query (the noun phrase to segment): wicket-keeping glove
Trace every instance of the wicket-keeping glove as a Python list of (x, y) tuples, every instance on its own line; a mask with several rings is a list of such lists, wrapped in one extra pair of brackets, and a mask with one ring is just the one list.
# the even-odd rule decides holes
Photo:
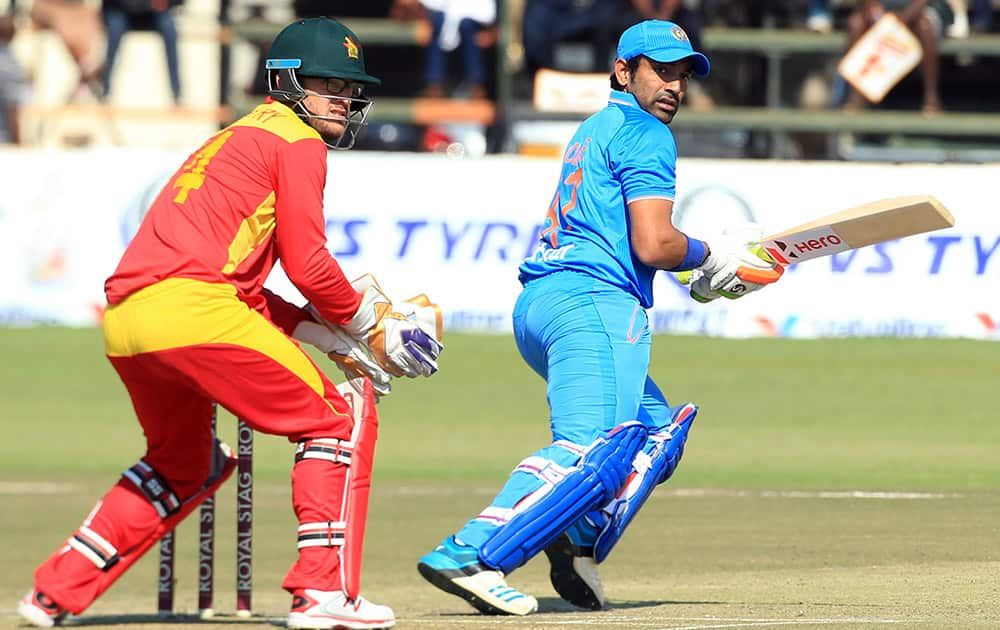
[(306, 307), (317, 321), (304, 321), (298, 324), (292, 334), (295, 339), (311, 344), (326, 354), (343, 372), (349, 380), (362, 375), (369, 377), (378, 396), (387, 395), (391, 390), (391, 375), (383, 369), (370, 354), (368, 348), (338, 327), (324, 323), (317, 323), (323, 321), (316, 310), (310, 306)]
[(426, 294), (419, 294), (398, 303), (393, 303), (393, 309), (415, 323), (419, 329), (431, 337), (434, 348), (431, 356), (427, 358), (436, 364), (436, 359), (443, 348), (443, 327), (441, 310), (437, 304), (432, 302)]
[(372, 275), (366, 274), (351, 283), (363, 295), (357, 313), (343, 329), (369, 349), (370, 354), (385, 371), (395, 376), (429, 376), (438, 370), (437, 359), (443, 348), (441, 341), (440, 309), (424, 296), (417, 296), (410, 301), (394, 304), (382, 291)]
[(729, 230), (721, 237), (710, 244), (710, 252), (704, 263), (692, 273), (690, 285), (690, 295), (696, 301), (705, 303), (721, 297), (736, 299), (776, 282), (784, 272), (784, 268), (773, 261), (758, 246), (762, 231), (758, 225), (749, 223)]

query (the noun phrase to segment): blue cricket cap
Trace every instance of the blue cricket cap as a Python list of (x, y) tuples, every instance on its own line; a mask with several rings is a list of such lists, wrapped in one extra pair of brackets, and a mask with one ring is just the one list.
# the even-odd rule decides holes
[(703, 54), (694, 50), (686, 33), (682, 28), (673, 22), (660, 20), (646, 20), (630, 27), (623, 32), (619, 40), (616, 57), (627, 61), (641, 54), (659, 63), (672, 63), (691, 57), (695, 74), (700, 77), (706, 77), (710, 71), (709, 59)]

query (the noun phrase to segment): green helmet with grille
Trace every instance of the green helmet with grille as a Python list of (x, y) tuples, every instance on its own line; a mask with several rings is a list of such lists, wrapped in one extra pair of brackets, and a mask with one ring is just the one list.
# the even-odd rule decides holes
[(345, 135), (331, 148), (351, 148), (360, 129), (365, 124), (372, 102), (363, 93), (364, 87), (381, 85), (381, 80), (367, 73), (362, 47), (356, 35), (342, 23), (330, 17), (316, 17), (297, 20), (283, 28), (275, 37), (268, 51), (266, 62), (268, 93), (271, 97), (292, 107), (301, 118), (325, 118), (311, 113), (300, 103), (307, 95), (299, 79), (304, 76), (328, 79), (341, 79), (354, 85), (351, 96), (346, 98), (351, 101), (350, 113), (346, 119), (338, 119), (346, 123)]

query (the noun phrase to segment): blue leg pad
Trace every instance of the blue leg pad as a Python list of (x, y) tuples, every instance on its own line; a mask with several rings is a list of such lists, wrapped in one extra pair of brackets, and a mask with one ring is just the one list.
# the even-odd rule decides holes
[(577, 464), (535, 492), (529, 495), (513, 508), (512, 515), (507, 522), (498, 527), (479, 549), (479, 557), (484, 564), (508, 574), (529, 560), (589, 510), (609, 502), (616, 496), (625, 483), (632, 467), (632, 462), (646, 441), (648, 430), (639, 422), (633, 421), (619, 425), (589, 446)]
[(594, 558), (599, 564), (606, 558), (655, 487), (670, 478), (681, 459), (689, 430), (698, 411), (698, 407), (689, 403), (675, 408), (670, 423), (651, 432), (642, 450), (635, 456), (627, 482), (618, 494), (600, 509), (589, 513), (591, 520), (604, 524), (594, 546)]

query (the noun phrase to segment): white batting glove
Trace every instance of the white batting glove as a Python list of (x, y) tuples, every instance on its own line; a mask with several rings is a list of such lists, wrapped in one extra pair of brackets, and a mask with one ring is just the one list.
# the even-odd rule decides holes
[[(292, 335), (295, 339), (313, 345), (326, 354), (338, 366), (349, 380), (364, 375), (371, 379), (375, 392), (380, 396), (390, 394), (392, 375), (385, 371), (370, 354), (368, 348), (338, 327), (325, 323), (319, 323), (315, 321), (303, 321), (297, 325)], [(323, 321), (313, 307), (307, 307), (314, 318)]]
[(710, 249), (710, 254), (699, 268), (694, 271), (689, 293), (694, 300), (705, 303), (721, 297), (736, 299), (776, 282), (784, 272), (784, 268), (771, 260), (758, 244), (763, 232), (756, 223), (745, 223), (727, 228)]
[(751, 250), (745, 248), (741, 251), (734, 251), (721, 254), (711, 253), (699, 269), (702, 273), (690, 286), (690, 296), (697, 301), (705, 303), (721, 297), (736, 299), (776, 282), (781, 276), (784, 270), (782, 266), (764, 260)]

